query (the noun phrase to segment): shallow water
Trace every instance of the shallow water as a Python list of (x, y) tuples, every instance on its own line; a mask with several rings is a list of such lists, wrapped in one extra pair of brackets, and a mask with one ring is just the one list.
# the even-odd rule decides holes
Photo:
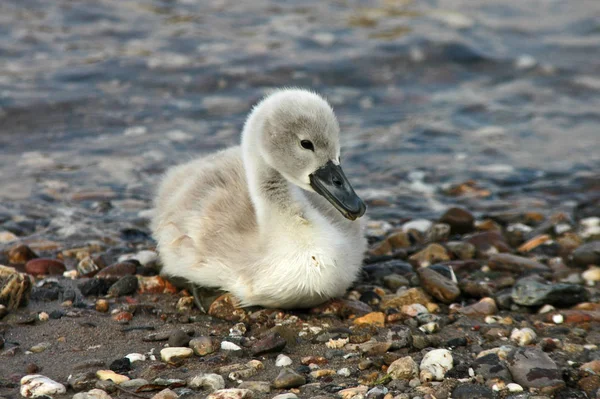
[[(310, 86), (328, 97), (337, 111), (344, 135), (343, 154), (346, 173), (370, 204), (370, 217), (392, 219), (434, 217), (451, 204), (460, 203), (479, 213), (540, 209), (549, 212), (570, 209), (600, 194), (600, 3), (596, 0), (569, 2), (548, 0), (428, 1), (247, 1), (46, 1), (19, 0), (0, 3), (0, 230), (60, 240), (146, 241), (146, 220), (154, 187), (161, 172), (176, 162), (238, 143), (242, 122), (251, 105), (276, 86)], [(472, 196), (447, 196), (447, 187), (471, 179), (478, 188)]]

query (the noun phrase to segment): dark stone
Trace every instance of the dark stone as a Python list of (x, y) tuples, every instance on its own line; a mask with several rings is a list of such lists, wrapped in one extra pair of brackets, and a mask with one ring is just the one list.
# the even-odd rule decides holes
[(254, 343), (252, 347), (252, 354), (255, 356), (261, 355), (266, 353), (279, 352), (285, 347), (287, 343), (285, 339), (281, 337), (280, 333), (274, 332), (269, 332), (263, 337)]
[(91, 279), (81, 282), (78, 287), (84, 296), (101, 296), (106, 295), (109, 289), (113, 282), (105, 279), (91, 278)]
[(170, 347), (187, 347), (190, 342), (191, 338), (186, 332), (180, 329), (175, 329), (177, 330), (172, 331), (168, 339), (168, 343)]
[(435, 264), (427, 267), (429, 268), (429, 269), (434, 271), (448, 279), (452, 279), (452, 273), (447, 265), (441, 264)]
[(590, 265), (600, 265), (600, 241), (593, 241), (582, 245), (575, 250), (572, 254), (571, 260), (574, 265), (580, 267), (586, 267)]
[(414, 272), (413, 267), (408, 263), (403, 261), (397, 260), (388, 261), (367, 265), (363, 267), (363, 271), (367, 274), (369, 280), (374, 281), (381, 281), (384, 277), (394, 273), (402, 276), (408, 279)]
[(373, 291), (366, 291), (360, 296), (359, 300), (371, 306), (376, 306), (380, 303), (381, 299), (381, 298), (378, 294)]
[(534, 272), (539, 273), (550, 272), (551, 270), (548, 266), (533, 260), (520, 256), (509, 254), (495, 254), (490, 256), (488, 263), (488, 265), (492, 270), (505, 271), (516, 273), (529, 273)]
[(49, 315), (50, 319), (58, 319), (62, 318), (65, 314), (63, 311), (59, 310), (53, 310)]
[(115, 280), (127, 275), (135, 275), (138, 267), (136, 263), (138, 261), (134, 262), (129, 260), (123, 262), (112, 264), (105, 268), (99, 271), (96, 275), (97, 278), (113, 279)]
[(510, 252), (511, 249), (500, 232), (495, 231), (485, 231), (487, 232), (478, 233), (471, 235), (466, 241), (475, 246), (476, 250), (476, 254), (478, 257), (487, 258), (491, 254)]
[(507, 362), (511, 374), (515, 382), (526, 388), (536, 388), (541, 389), (545, 392), (550, 393), (565, 386), (565, 382), (562, 377), (562, 373), (556, 364), (547, 354), (536, 348), (531, 348), (520, 348), (510, 353)]
[(30, 274), (34, 276), (47, 275), (61, 275), (66, 269), (64, 263), (54, 259), (39, 258), (35, 259), (32, 259), (27, 262), (25, 266), (25, 271)]
[(138, 280), (136, 276), (132, 275), (127, 275), (122, 277), (108, 289), (108, 294), (115, 297), (130, 295), (136, 292), (138, 287)]
[(131, 370), (131, 363), (129, 359), (125, 357), (115, 360), (110, 364), (109, 369), (119, 374), (124, 374)]
[(492, 353), (478, 358), (474, 360), (471, 366), (476, 374), (483, 376), (487, 380), (497, 378), (501, 379), (507, 382), (511, 382), (512, 380), (511, 374), (505, 364), (500, 359), (497, 354)]
[(89, 371), (91, 372), (87, 372), (77, 373), (70, 376), (67, 381), (68, 385), (76, 392), (86, 391), (94, 388), (97, 381), (96, 377), (95, 372)]
[(471, 213), (464, 209), (454, 207), (456, 208), (451, 208), (446, 211), (439, 221), (446, 224), (450, 225), (451, 230), (451, 234), (465, 234), (473, 231), (474, 227), (474, 223), (475, 219)]
[(62, 293), (61, 301), (70, 301), (74, 302), (77, 296), (77, 294), (75, 290), (70, 288), (66, 288)]
[(582, 285), (564, 283), (550, 284), (543, 283), (530, 278), (524, 278), (517, 281), (513, 288), (511, 296), (513, 301), (517, 304), (525, 306), (539, 306), (549, 304), (558, 307), (567, 307), (589, 300), (589, 293)]
[(452, 338), (447, 341), (445, 346), (450, 348), (454, 348), (463, 346), (467, 346), (468, 342), (466, 337), (459, 337), (455, 338)]
[(61, 287), (56, 284), (51, 284), (53, 285), (39, 287), (33, 286), (30, 298), (37, 301), (54, 301), (59, 299), (62, 290)]
[(284, 389), (295, 388), (306, 384), (306, 378), (293, 370), (288, 368), (284, 368), (275, 379), (273, 382), (273, 386), (277, 389)]
[(452, 391), (452, 399), (494, 399), (494, 392), (489, 388), (485, 386), (472, 384), (465, 384), (459, 385)]

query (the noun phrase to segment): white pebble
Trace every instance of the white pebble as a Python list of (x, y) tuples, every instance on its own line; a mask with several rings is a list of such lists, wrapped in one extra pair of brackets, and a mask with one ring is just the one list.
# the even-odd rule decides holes
[(537, 338), (536, 333), (530, 328), (524, 328), (520, 329), (514, 328), (511, 333), (510, 340), (516, 343), (520, 346), (526, 346), (534, 342)]
[(555, 324), (562, 324), (564, 321), (564, 316), (561, 314), (556, 314), (552, 316), (552, 319)]
[(221, 349), (224, 350), (233, 351), (237, 351), (242, 349), (241, 347), (231, 342), (227, 341), (222, 341), (221, 344)]
[(349, 338), (340, 338), (338, 339), (331, 339), (325, 344), (328, 348), (333, 349), (338, 349), (342, 348), (349, 342)]
[(416, 230), (422, 233), (426, 232), (430, 229), (433, 224), (432, 222), (426, 219), (416, 219), (411, 221), (410, 221), (402, 225), (402, 230), (406, 232), (412, 229)]
[(290, 366), (292, 363), (292, 359), (287, 356), (283, 354), (279, 354), (276, 359), (276, 361), (275, 365), (278, 367), (283, 367)]
[(545, 304), (538, 312), (538, 314), (543, 314), (551, 312), (555, 310), (555, 309), (552, 305), (548, 304)]
[(110, 395), (103, 390), (99, 389), (93, 389), (87, 392), (80, 392), (76, 394), (71, 398), (73, 399), (112, 399)]
[(420, 378), (422, 382), (431, 381), (442, 381), (446, 372), (453, 368), (453, 358), (451, 352), (446, 349), (436, 349), (427, 353), (423, 358), (420, 365)]
[(521, 392), (523, 391), (523, 387), (520, 385), (516, 383), (510, 383), (505, 387), (507, 388), (509, 392)]
[(21, 386), (20, 391), (21, 395), (25, 397), (29, 397), (52, 396), (66, 393), (66, 389), (65, 386), (42, 375), (35, 374), (37, 375), (28, 375), (23, 377), (20, 381)]
[(518, 69), (529, 69), (537, 65), (537, 61), (533, 56), (525, 54), (518, 57), (515, 62), (515, 67)]
[(337, 374), (344, 377), (349, 377), (351, 374), (351, 370), (350, 372), (349, 368), (342, 368), (337, 371)]
[(203, 374), (194, 377), (190, 379), (188, 383), (188, 387), (195, 389), (201, 388), (213, 392), (217, 390), (225, 388), (225, 382), (222, 376), (217, 374)]
[(130, 380), (130, 378), (124, 375), (118, 374), (115, 372), (111, 370), (99, 370), (96, 372), (96, 376), (99, 380), (106, 381), (111, 381), (116, 384), (118, 385), (122, 383)]
[(580, 220), (580, 231), (579, 233), (582, 238), (586, 239), (596, 235), (600, 235), (600, 217), (591, 217)]
[(125, 356), (125, 357), (129, 359), (131, 363), (134, 363), (138, 361), (144, 361), (146, 360), (146, 356), (142, 354), (138, 353), (132, 353)]
[(298, 396), (292, 393), (283, 393), (285, 394), (280, 394), (272, 398), (275, 399), (297, 399), (298, 397)]
[(177, 358), (186, 358), (192, 356), (193, 352), (192, 348), (182, 347), (168, 347), (170, 348), (163, 348), (160, 353), (162, 361), (169, 362)]

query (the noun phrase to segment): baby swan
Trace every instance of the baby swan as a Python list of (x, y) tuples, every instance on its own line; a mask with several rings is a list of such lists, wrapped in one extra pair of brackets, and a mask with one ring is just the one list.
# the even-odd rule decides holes
[(364, 214), (366, 206), (356, 194), (340, 167), (339, 125), (330, 105), (316, 93), (298, 89), (285, 89), (271, 94), (254, 107), (243, 127), (241, 145), (175, 167), (168, 171), (159, 188), (152, 227), (163, 264), (163, 274), (182, 277), (199, 286), (220, 288), (230, 292), (245, 306), (254, 305), (282, 308), (298, 308), (314, 306), (330, 298), (342, 295), (355, 279), (361, 266), (366, 243), (360, 222), (356, 220)]

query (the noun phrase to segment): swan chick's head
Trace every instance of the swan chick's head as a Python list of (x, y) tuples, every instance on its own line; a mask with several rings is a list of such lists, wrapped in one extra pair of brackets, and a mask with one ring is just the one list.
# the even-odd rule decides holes
[(261, 156), (269, 166), (276, 170), (289, 181), (305, 190), (317, 192), (324, 197), (347, 218), (353, 220), (364, 215), (366, 208), (364, 202), (358, 197), (344, 174), (340, 164), (340, 128), (332, 108), (327, 101), (318, 95), (309, 91), (298, 89), (284, 89), (276, 92), (267, 97), (255, 107), (248, 120), (246, 130), (250, 127), (256, 134), (254, 139)]

